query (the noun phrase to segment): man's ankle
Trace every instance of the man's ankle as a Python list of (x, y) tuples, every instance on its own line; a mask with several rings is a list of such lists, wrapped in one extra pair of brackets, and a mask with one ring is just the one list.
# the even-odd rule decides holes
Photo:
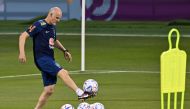
[(76, 89), (76, 93), (78, 96), (82, 96), (82, 95), (84, 92), (82, 89), (78, 88)]

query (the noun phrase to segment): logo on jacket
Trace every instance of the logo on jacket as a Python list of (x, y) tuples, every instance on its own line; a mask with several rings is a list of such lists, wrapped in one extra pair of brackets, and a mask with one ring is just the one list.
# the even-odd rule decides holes
[(54, 49), (54, 40), (55, 39), (51, 38), (49, 40), (49, 47), (50, 49)]

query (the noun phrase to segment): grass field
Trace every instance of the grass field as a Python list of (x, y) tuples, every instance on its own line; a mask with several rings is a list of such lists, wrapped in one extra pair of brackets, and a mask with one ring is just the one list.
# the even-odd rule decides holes
[[(77, 72), (80, 68), (80, 36), (59, 36), (60, 41), (71, 51), (73, 58), (73, 63), (67, 63), (64, 59), (63, 54), (59, 51), (55, 49), (56, 58), (57, 62), (64, 66), (64, 68), (70, 71), (77, 71), (71, 74), (72, 77), (81, 88), (85, 79), (93, 78), (99, 82), (99, 92), (97, 97), (88, 100), (89, 103), (100, 102), (104, 104), (107, 109), (160, 109), (160, 73), (159, 75), (160, 67), (160, 54), (164, 51), (168, 49), (167, 37), (122, 37), (114, 36), (116, 37), (102, 36), (86, 36), (86, 72)], [(32, 109), (36, 103), (39, 96), (43, 88), (41, 78), (42, 77), (38, 75), (36, 76), (6, 78), (0, 78), (0, 109)], [(32, 49), (32, 43), (31, 39), (27, 41), (26, 48), (27, 60), (27, 64), (20, 64), (18, 61), (18, 35), (0, 35), (1, 40), (0, 49), (0, 77), (15, 75), (40, 74), (33, 62)], [(44, 109), (59, 109), (61, 105), (68, 103), (72, 104), (76, 107), (79, 103), (75, 94), (75, 93), (68, 89), (59, 79), (55, 92), (48, 102)], [(189, 56), (190, 46), (190, 37), (181, 37), (179, 48), (183, 49), (188, 53), (187, 67), (187, 71), (190, 72), (190, 60)], [(185, 105), (185, 109), (190, 109), (190, 75), (188, 72), (186, 82)], [(16, 30), (21, 31), (22, 25), (19, 29), (11, 28), (10, 31)], [(1, 31), (4, 32), (9, 32), (7, 28)], [(125, 31), (121, 32), (125, 34)]]
[[(172, 25), (174, 26), (169, 26), (167, 25), (171, 22), (167, 21), (124, 21), (112, 21), (108, 22), (100, 21), (92, 21), (94, 22), (89, 21), (87, 22), (86, 23), (86, 33), (101, 33), (124, 34), (143, 34), (147, 35), (154, 34), (167, 34), (170, 29), (174, 27), (180, 29), (180, 31), (184, 34), (189, 34), (190, 26), (176, 25), (178, 26)], [(0, 32), (23, 32), (23, 29), (25, 29), (34, 21), (0, 21)], [(81, 23), (80, 21), (72, 20), (70, 21), (64, 21), (60, 22), (57, 26), (57, 32), (70, 33), (80, 33), (81, 31)]]

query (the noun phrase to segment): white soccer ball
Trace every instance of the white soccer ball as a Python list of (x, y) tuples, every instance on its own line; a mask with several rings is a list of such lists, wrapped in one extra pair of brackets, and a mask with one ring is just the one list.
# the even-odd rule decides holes
[(70, 104), (66, 104), (62, 106), (61, 109), (74, 109), (74, 107)]
[(98, 83), (93, 79), (89, 79), (85, 81), (83, 85), (83, 90), (86, 92), (93, 93), (97, 93), (98, 91)]
[(105, 109), (103, 104), (98, 102), (97, 102), (95, 103), (94, 103), (90, 105), (90, 109)]
[(86, 103), (87, 102), (83, 102), (79, 104), (77, 108), (78, 109), (90, 109), (90, 104)]

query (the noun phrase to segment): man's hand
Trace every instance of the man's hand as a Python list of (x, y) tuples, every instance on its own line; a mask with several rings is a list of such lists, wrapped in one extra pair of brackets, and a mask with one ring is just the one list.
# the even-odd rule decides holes
[(72, 60), (72, 57), (70, 53), (67, 51), (65, 51), (64, 54), (65, 59), (69, 62), (73, 61)]
[(68, 50), (64, 48), (62, 44), (61, 44), (59, 40), (57, 40), (56, 39), (55, 44), (54, 46), (63, 52), (64, 54), (65, 59), (69, 62), (73, 61), (72, 60), (72, 57)]
[(23, 63), (27, 62), (26, 61), (26, 57), (25, 54), (19, 54), (19, 58), (18, 56), (20, 62)]
[(22, 33), (19, 37), (19, 57), (18, 58), (21, 63), (25, 63), (26, 62), (25, 49), (24, 51), (25, 46), (25, 42), (26, 40), (29, 36), (29, 35), (26, 31)]

